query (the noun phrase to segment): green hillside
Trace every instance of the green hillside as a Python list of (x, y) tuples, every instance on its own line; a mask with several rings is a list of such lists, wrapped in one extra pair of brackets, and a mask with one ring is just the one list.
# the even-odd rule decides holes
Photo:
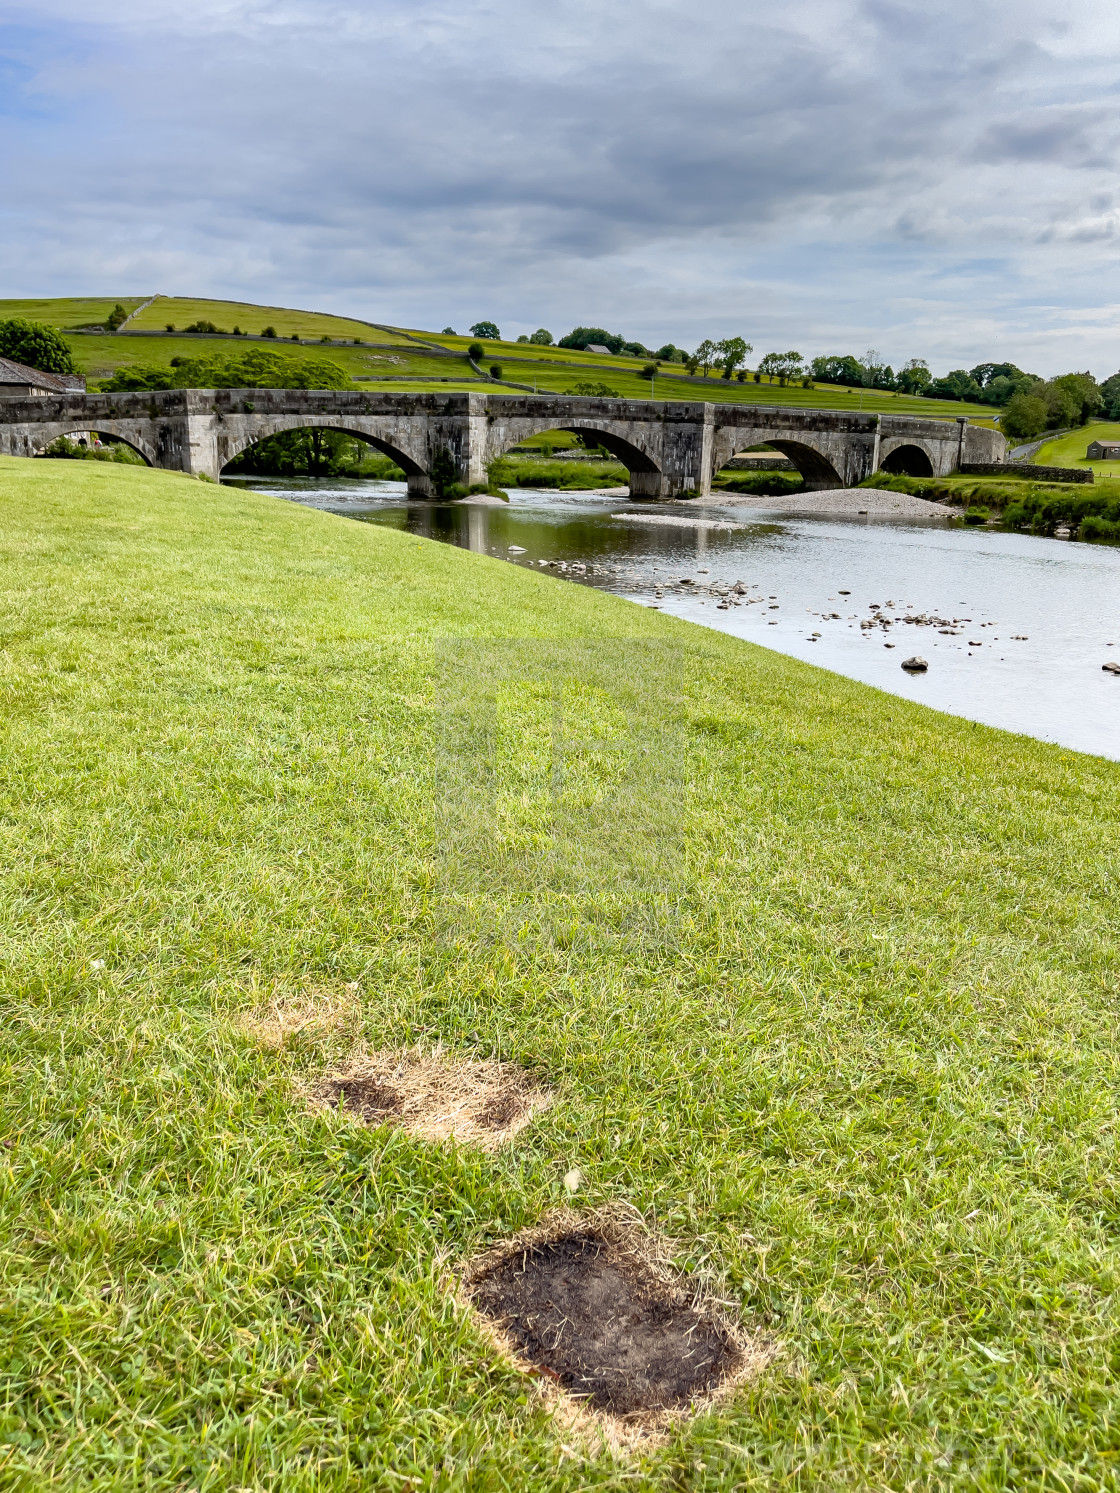
[[(750, 644), (493, 558), (169, 473), (96, 464), (0, 459), (0, 569), (5, 635), (0, 751), (0, 899), (4, 1018), (0, 1026), (0, 1485), (13, 1493), (249, 1493), (778, 1493), (1115, 1489), (1118, 1418), (1116, 900), (1120, 765), (956, 719)], [(761, 1350), (754, 1374), (704, 1412), (616, 1457), (555, 1407), (560, 1386), (511, 1362), (456, 1287), (465, 1264), (563, 1205), (645, 1218), (690, 1290), (701, 1287)], [(499, 1057), (520, 1064), (554, 1100), (501, 1148), (442, 1142), (346, 1108), (314, 1107), (315, 1086), (365, 1053), (417, 1051), (448, 1065)]]
[(1120, 461), (1089, 461), (1086, 457), (1087, 446), (1094, 441), (1120, 441), (1120, 422), (1095, 422), (1048, 442), (1039, 449), (1033, 460), (1035, 464), (1068, 467), (1080, 467), (1092, 470), (1096, 477), (1120, 477)]
[[(19, 315), (42, 320), (68, 333), (77, 367), (94, 384), (120, 368), (147, 364), (166, 365), (174, 357), (196, 357), (245, 345), (245, 338), (232, 336), (235, 327), (254, 340), (269, 326), (278, 334), (271, 346), (298, 356), (330, 356), (353, 378), (374, 389), (407, 388), (421, 390), (486, 388), (498, 394), (505, 383), (557, 394), (574, 394), (583, 382), (605, 383), (618, 397), (857, 410), (950, 420), (964, 414), (978, 423), (992, 424), (992, 408), (818, 383), (811, 388), (689, 375), (681, 365), (664, 365), (653, 385), (639, 373), (647, 360), (505, 341), (486, 341), (482, 377), (471, 367), (466, 351), (475, 338), (378, 325), (328, 314), (212, 299), (157, 296), (146, 306), (144, 297), (0, 302), (0, 318)], [(129, 311), (144, 305), (117, 334), (90, 335), (77, 329), (103, 322), (118, 300)], [(200, 321), (213, 323), (224, 336), (185, 334), (183, 329)], [(493, 364), (501, 365), (503, 385), (488, 377)]]

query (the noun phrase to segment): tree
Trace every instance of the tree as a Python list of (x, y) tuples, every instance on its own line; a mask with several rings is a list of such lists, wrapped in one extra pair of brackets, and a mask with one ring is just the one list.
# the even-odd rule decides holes
[(648, 362), (643, 367), (641, 371), (641, 377), (646, 380), (654, 380), (658, 371), (658, 365), (654, 362)]
[(500, 340), (500, 331), (496, 324), (490, 321), (480, 321), (469, 328), (472, 336), (485, 340)]
[(804, 369), (802, 355), (796, 351), (768, 353), (760, 361), (758, 367), (759, 372), (772, 378), (777, 378), (783, 386), (791, 380), (802, 377)]
[(852, 355), (835, 356), (814, 357), (811, 367), (812, 376), (814, 381), (847, 386), (863, 384), (865, 369), (859, 360)]
[(22, 318), (12, 318), (0, 322), (0, 355), (29, 367), (56, 374), (73, 374), (75, 370), (71, 349), (61, 333), (45, 324)]
[(143, 389), (196, 388), (274, 388), (345, 389), (351, 387), (349, 376), (339, 365), (326, 359), (296, 357), (269, 350), (256, 348), (230, 357), (177, 358), (172, 366), (161, 367), (151, 366), (117, 370), (112, 377), (101, 385), (102, 391), (112, 392)]
[(1018, 392), (1011, 399), (1000, 420), (1000, 428), (1003, 434), (1013, 440), (1028, 441), (1041, 433), (1047, 426), (1048, 412), (1045, 401), (1032, 393)]
[(125, 309), (121, 303), (117, 303), (105, 321), (106, 328), (111, 332), (116, 332), (121, 325), (127, 320), (129, 314)]
[(1083, 373), (1072, 373), (1059, 376), (1050, 381), (1048, 388), (1055, 392), (1048, 402), (1056, 414), (1060, 401), (1061, 418), (1057, 423), (1063, 425), (1086, 424), (1100, 409), (1103, 402), (1100, 389), (1094, 377), (1087, 371)]
[(596, 327), (577, 327), (566, 336), (560, 339), (557, 345), (562, 348), (582, 350), (593, 344), (604, 346), (616, 355), (622, 352), (626, 341), (621, 335), (609, 333), (605, 329)]
[(907, 394), (917, 395), (926, 390), (933, 379), (926, 360), (913, 357), (905, 363), (897, 378), (898, 389)]
[(450, 327), (445, 327), (442, 332), (442, 335), (449, 335), (453, 336), (457, 334), (455, 334), (454, 328)]
[(678, 348), (673, 343), (667, 343), (655, 352), (655, 357), (662, 362), (669, 362), (686, 363), (688, 355), (683, 350)]
[(932, 380), (925, 391), (929, 397), (939, 399), (974, 402), (980, 402), (982, 392), (979, 385), (966, 370), (960, 369), (953, 371), (941, 378)]
[(892, 389), (896, 386), (893, 371), (885, 362), (880, 352), (875, 349), (868, 349), (863, 359), (864, 375), (864, 386), (869, 388)]
[(553, 336), (546, 328), (538, 328), (534, 333), (529, 336), (528, 341), (532, 344), (536, 345), (549, 346), (553, 344)]
[(1104, 381), (1100, 388), (1102, 399), (1102, 412), (1108, 420), (1120, 420), (1120, 371)]
[(723, 378), (730, 380), (735, 371), (744, 361), (748, 353), (753, 352), (753, 346), (740, 337), (724, 338), (716, 344), (716, 351), (723, 364)]
[(705, 339), (697, 348), (694, 356), (697, 364), (703, 369), (703, 377), (707, 378), (710, 370), (717, 358), (717, 347), (710, 339)]

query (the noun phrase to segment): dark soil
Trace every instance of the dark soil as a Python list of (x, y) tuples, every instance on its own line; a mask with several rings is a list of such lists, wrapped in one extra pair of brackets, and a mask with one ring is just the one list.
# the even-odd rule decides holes
[(516, 1120), (523, 1114), (527, 1106), (526, 1097), (517, 1088), (511, 1087), (503, 1090), (492, 1097), (477, 1117), (478, 1124), (483, 1127), (495, 1130), (502, 1129)]
[(339, 1107), (358, 1114), (368, 1121), (375, 1121), (399, 1113), (403, 1106), (403, 1098), (395, 1089), (372, 1078), (351, 1077), (331, 1080), (326, 1084), (326, 1096)]
[(540, 1372), (600, 1410), (625, 1416), (679, 1407), (714, 1388), (740, 1363), (740, 1353), (725, 1326), (696, 1310), (648, 1268), (591, 1231), (575, 1233), (507, 1257), (472, 1283), (471, 1294), (476, 1306), (499, 1325), (524, 1356)]

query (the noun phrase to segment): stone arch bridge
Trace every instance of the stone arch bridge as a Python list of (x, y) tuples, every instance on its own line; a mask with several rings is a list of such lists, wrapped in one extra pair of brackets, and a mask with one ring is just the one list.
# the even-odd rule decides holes
[(488, 463), (532, 435), (557, 428), (578, 433), (609, 449), (629, 470), (631, 498), (665, 500), (708, 493), (712, 477), (736, 452), (764, 442), (791, 458), (812, 490), (854, 485), (880, 469), (943, 477), (966, 463), (1004, 461), (1007, 443), (995, 430), (970, 425), (966, 418), (935, 420), (892, 415), (762, 406), (474, 393), (378, 393), (296, 390), (226, 389), (33, 396), (0, 399), (0, 453), (19, 456), (37, 456), (59, 437), (94, 431), (128, 443), (152, 466), (215, 478), (238, 453), (265, 438), (288, 430), (317, 427), (347, 432), (389, 455), (406, 472), (410, 497), (431, 496), (433, 467), (451, 465), (463, 484), (484, 482)]

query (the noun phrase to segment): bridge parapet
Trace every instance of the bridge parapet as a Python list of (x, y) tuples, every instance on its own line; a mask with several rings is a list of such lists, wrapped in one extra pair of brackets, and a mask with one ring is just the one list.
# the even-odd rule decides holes
[(245, 448), (281, 431), (315, 427), (346, 431), (390, 455), (406, 472), (410, 496), (430, 496), (437, 462), (467, 485), (485, 480), (488, 463), (530, 436), (552, 429), (575, 431), (601, 444), (630, 469), (630, 496), (650, 500), (706, 495), (713, 475), (738, 451), (764, 442), (792, 457), (810, 488), (854, 485), (880, 468), (943, 476), (967, 463), (1005, 461), (1006, 443), (999, 433), (958, 419), (947, 421), (845, 411), (550, 396), (302, 390), (223, 389), (36, 396), (0, 399), (0, 452), (34, 457), (61, 435), (97, 430), (129, 443), (153, 466), (214, 477)]

